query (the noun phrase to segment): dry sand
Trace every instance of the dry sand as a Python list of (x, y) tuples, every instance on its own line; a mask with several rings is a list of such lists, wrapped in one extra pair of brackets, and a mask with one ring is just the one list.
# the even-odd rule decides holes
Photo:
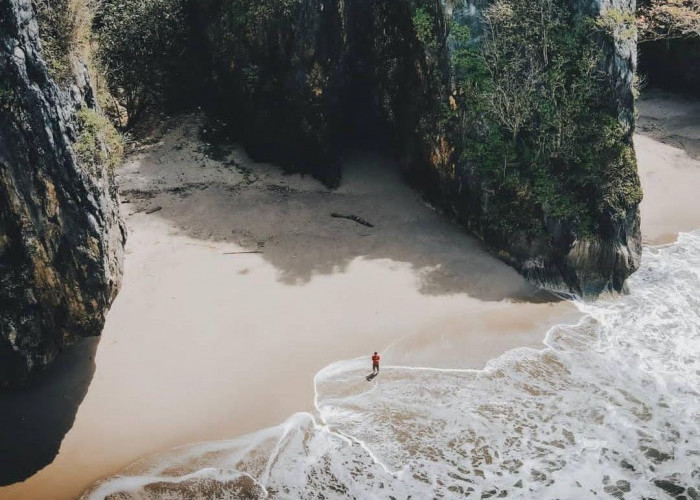
[(646, 244), (663, 244), (675, 241), (678, 232), (685, 232), (700, 228), (700, 101), (681, 98), (658, 92), (650, 92), (637, 102), (639, 116), (637, 133), (634, 140), (638, 158), (640, 176), (644, 192), (644, 199), (641, 205), (643, 238)]
[[(312, 408), (314, 373), (333, 361), (365, 355), (392, 345), (384, 362), (447, 367), (478, 367), (511, 347), (538, 347), (550, 325), (574, 320), (578, 314), (571, 304), (547, 302), (514, 271), (484, 251), (479, 242), (421, 203), (416, 193), (403, 184), (391, 161), (373, 154), (346, 158), (342, 188), (329, 192), (313, 179), (284, 175), (275, 167), (250, 162), (239, 150), (225, 154), (219, 162), (196, 138), (197, 122), (193, 119), (165, 134), (160, 141), (132, 154), (120, 171), (124, 212), (129, 230), (124, 286), (112, 309), (97, 352), (95, 376), (55, 461), (26, 482), (0, 489), (0, 498), (72, 499), (97, 478), (115, 473), (137, 457), (184, 443), (232, 437), (281, 422), (292, 413)], [(693, 164), (678, 150), (642, 135), (636, 138), (646, 196), (643, 208), (647, 241), (661, 241), (678, 230), (700, 227), (700, 222), (686, 214), (695, 205), (668, 204), (656, 177), (663, 177), (664, 189), (683, 190), (699, 186)], [(356, 215), (375, 224), (373, 228), (329, 216), (333, 212)], [(657, 207), (665, 213), (656, 219)]]

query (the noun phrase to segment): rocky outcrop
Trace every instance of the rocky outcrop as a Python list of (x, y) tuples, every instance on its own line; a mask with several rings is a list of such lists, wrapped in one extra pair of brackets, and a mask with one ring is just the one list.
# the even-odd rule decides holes
[(292, 170), (311, 173), (331, 186), (339, 183), (338, 152), (356, 131), (386, 139), (396, 151), (407, 177), (429, 200), (481, 238), (501, 257), (536, 282), (586, 295), (622, 289), (625, 280), (639, 265), (641, 242), (638, 209), (641, 193), (631, 138), (634, 126), (633, 81), (636, 64), (633, 0), (346, 0), (231, 1), (199, 0), (202, 29), (207, 35), (213, 70), (213, 111), (239, 126), (238, 134), (255, 158), (279, 162)]
[[(548, 103), (556, 116), (560, 112), (571, 114), (569, 119), (563, 119), (558, 123), (574, 133), (543, 154), (534, 158), (526, 152), (540, 141), (521, 134), (562, 134), (561, 128), (543, 128), (539, 122), (549, 120), (549, 110), (536, 107), (524, 122), (512, 159), (520, 164), (516, 190), (526, 190), (527, 196), (514, 195), (488, 181), (488, 177), (474, 168), (459, 168), (460, 159), (452, 179), (457, 185), (450, 211), (475, 231), (504, 260), (519, 270), (532, 281), (548, 287), (585, 295), (596, 295), (603, 291), (622, 291), (627, 277), (639, 267), (642, 250), (639, 211), (641, 193), (632, 141), (634, 126), (634, 85), (636, 66), (635, 0), (590, 0), (560, 1), (522, 0), (515, 11), (522, 16), (518, 29), (542, 22), (528, 12), (550, 15), (553, 22), (548, 32), (534, 28), (534, 37), (529, 43), (549, 53), (542, 57), (525, 56), (527, 69), (518, 76), (529, 78), (533, 65), (546, 76), (537, 80), (538, 85), (548, 86), (547, 79), (561, 81), (561, 93), (550, 86), (549, 91), (560, 95)], [(498, 13), (491, 13), (495, 2), (456, 2), (452, 15), (458, 25), (467, 25), (473, 33), (492, 38), (497, 50), (503, 36)], [(461, 209), (459, 197), (464, 185), (482, 201), (479, 206)], [(505, 214), (499, 209), (496, 216), (489, 216), (491, 199), (498, 197), (512, 201)], [(504, 78), (495, 83), (499, 91), (507, 91), (513, 83)], [(514, 216), (506, 227), (497, 222), (522, 210), (525, 217)], [(588, 58), (592, 64), (590, 70), (570, 63)], [(559, 76), (552, 60), (569, 67)], [(498, 70), (500, 65), (487, 62), (488, 71)], [(467, 153), (472, 162), (486, 157)], [(452, 55), (460, 49), (458, 44), (452, 44)], [(577, 88), (590, 88), (577, 96)], [(581, 153), (567, 154), (568, 147)], [(497, 24), (490, 30), (483, 23)], [(567, 99), (575, 103), (567, 110)], [(527, 226), (532, 219), (540, 223)], [(568, 30), (566, 34), (556, 32), (560, 29)], [(537, 100), (546, 100), (540, 93)]]
[[(99, 335), (106, 312), (119, 289), (125, 228), (120, 223), (114, 174), (103, 162), (105, 145), (102, 137), (86, 127), (77, 117), (96, 107), (87, 69), (79, 60), (72, 61), (72, 77), (59, 88), (52, 78), (43, 57), (36, 18), (30, 0), (0, 0), (0, 386), (22, 381), (31, 372), (48, 364), (66, 344), (81, 336)], [(96, 154), (94, 161), (86, 161), (86, 151)], [(76, 152), (76, 142), (84, 147), (82, 155)]]

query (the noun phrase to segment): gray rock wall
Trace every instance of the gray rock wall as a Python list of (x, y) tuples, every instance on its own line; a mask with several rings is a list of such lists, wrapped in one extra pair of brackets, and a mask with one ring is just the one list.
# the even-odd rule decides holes
[(51, 362), (65, 345), (80, 336), (100, 335), (106, 313), (120, 286), (125, 229), (120, 220), (114, 174), (103, 166), (87, 168), (79, 164), (73, 146), (79, 135), (76, 112), (83, 107), (96, 107), (88, 71), (80, 61), (74, 61), (73, 76), (64, 88), (59, 88), (50, 76), (42, 56), (37, 24), (31, 0), (0, 0), (0, 387), (22, 381), (32, 372)]

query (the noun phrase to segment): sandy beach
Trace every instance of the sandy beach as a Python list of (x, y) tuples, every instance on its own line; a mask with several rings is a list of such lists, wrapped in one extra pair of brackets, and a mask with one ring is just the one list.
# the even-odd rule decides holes
[(645, 244), (655, 245), (673, 242), (678, 232), (685, 232), (700, 228), (700, 204), (697, 199), (700, 186), (700, 101), (682, 98), (660, 92), (648, 92), (638, 103), (638, 123), (635, 141), (640, 176), (644, 192), (644, 199), (641, 205), (643, 238)]
[[(580, 313), (570, 304), (538, 291), (513, 270), (485, 251), (479, 241), (424, 204), (403, 181), (391, 159), (376, 153), (349, 153), (344, 160), (344, 178), (340, 189), (330, 191), (311, 178), (285, 174), (275, 166), (252, 163), (241, 150), (219, 151), (198, 140), (199, 120), (194, 116), (174, 120), (150, 144), (135, 148), (119, 171), (123, 212), (129, 231), (123, 288), (112, 308), (96, 352), (94, 376), (54, 462), (24, 482), (0, 488), (0, 499), (73, 499), (98, 478), (114, 474), (139, 457), (185, 443), (230, 438), (281, 422), (293, 413), (313, 407), (313, 375), (331, 362), (383, 351), (386, 362), (415, 366), (475, 368), (514, 347), (539, 347), (551, 325), (575, 321)], [(640, 128), (635, 140), (645, 197), (642, 207), (644, 241), (650, 245), (672, 241), (678, 232), (700, 228), (700, 214), (694, 190), (700, 187), (700, 160), (697, 153), (700, 108), (658, 93), (640, 101)], [(358, 217), (372, 224), (371, 228), (348, 219), (331, 217), (333, 213)]]

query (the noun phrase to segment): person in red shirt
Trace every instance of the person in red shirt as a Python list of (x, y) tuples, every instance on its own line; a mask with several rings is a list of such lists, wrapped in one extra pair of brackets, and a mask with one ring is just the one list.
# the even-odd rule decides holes
[(379, 372), (379, 368), (380, 356), (377, 352), (374, 352), (374, 354), (372, 357), (372, 361), (373, 373), (377, 373)]

